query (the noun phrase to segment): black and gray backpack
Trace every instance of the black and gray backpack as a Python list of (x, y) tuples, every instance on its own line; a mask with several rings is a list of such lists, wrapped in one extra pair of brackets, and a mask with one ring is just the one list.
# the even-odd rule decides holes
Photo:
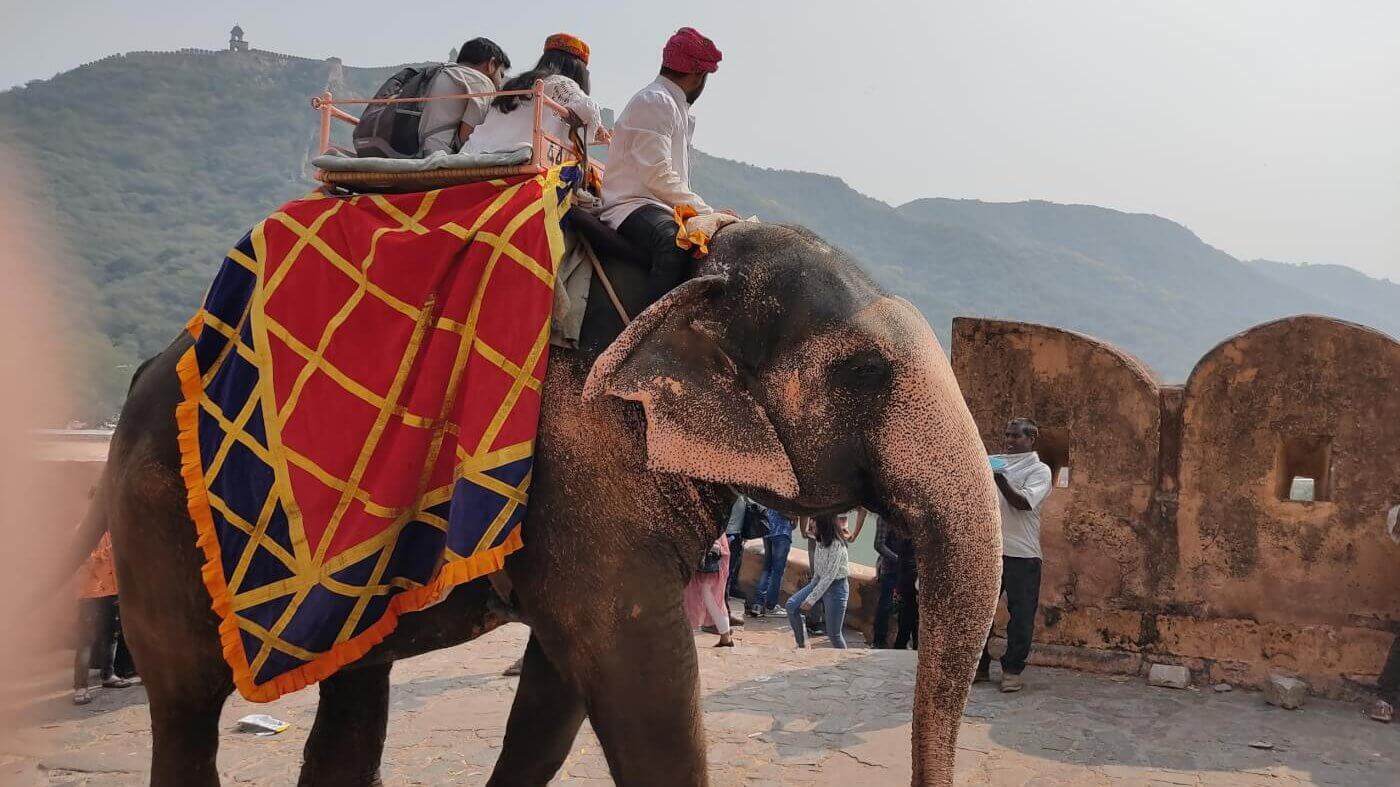
[[(367, 105), (353, 131), (354, 151), (358, 157), (415, 158), (420, 154), (419, 122), (423, 111), (423, 101)], [(445, 64), (434, 64), (422, 67), (405, 67), (389, 78), (374, 95), (374, 99), (395, 98), (420, 98), (427, 94), (433, 81)]]

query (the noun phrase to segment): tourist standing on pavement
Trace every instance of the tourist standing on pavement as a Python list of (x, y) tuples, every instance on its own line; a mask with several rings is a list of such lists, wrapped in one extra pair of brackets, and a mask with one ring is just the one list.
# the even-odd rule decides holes
[(95, 662), (99, 671), (102, 688), (123, 688), (133, 685), (134, 681), (117, 675), (115, 671), (115, 660), (120, 633), (117, 591), (110, 533), (104, 533), (99, 544), (85, 564), (80, 591), (80, 624), (79, 639), (73, 662), (73, 704), (86, 705), (93, 699), (88, 682), (90, 665)]
[(728, 578), (726, 592), (728, 597), (743, 598), (738, 586), (742, 564), (744, 541), (743, 528), (749, 502), (743, 495), (738, 495), (730, 511), (725, 532), (729, 553)]
[[(890, 546), (898, 542), (887, 520), (872, 513), (867, 515), (876, 519), (876, 530), (874, 544), (877, 555), (877, 578), (879, 594), (874, 615), (872, 648), (888, 648), (890, 621), (894, 608), (894, 599), (898, 576), (899, 562), (898, 555)], [(857, 526), (858, 530), (863, 524), (867, 514), (863, 509), (858, 516)]]
[(729, 549), (727, 535), (721, 534), (707, 550), (684, 592), (684, 605), (691, 625), (719, 635), (719, 640), (714, 647), (734, 647), (731, 631), (731, 620), (726, 599), (726, 591), (729, 569)]
[(895, 588), (898, 628), (893, 648), (900, 650), (911, 648), (918, 650), (918, 606), (917, 563), (912, 539), (900, 537), (892, 533), (889, 541), (891, 550), (895, 552), (897, 557)]
[(747, 609), (749, 617), (762, 617), (767, 614), (778, 614), (777, 604), (792, 542), (793, 520), (773, 509), (764, 509), (769, 531), (764, 537), (764, 564)]
[[(864, 526), (866, 519), (865, 509), (856, 509), (856, 522), (853, 530), (849, 527), (850, 513), (841, 514), (836, 517), (838, 532), (843, 540), (848, 544), (855, 542)], [(825, 633), (826, 627), (825, 604), (819, 597), (811, 612), (804, 616), (807, 633), (817, 635)], [(811, 517), (800, 518), (802, 533), (806, 541), (809, 568), (815, 565), (815, 552), (817, 541), (817, 535), (815, 519)]]
[[(1368, 712), (1370, 718), (1387, 724), (1394, 719), (1394, 707), (1400, 703), (1400, 634), (1392, 640), (1387, 659), (1379, 677), (1377, 685), (1377, 699)], [(1396, 543), (1400, 545), (1400, 504), (1389, 510), (1385, 523), (1388, 536)]]
[(819, 600), (824, 602), (826, 630), (833, 648), (846, 649), (843, 631), (844, 619), (849, 597), (847, 538), (851, 535), (839, 526), (835, 516), (822, 516), (815, 519), (815, 543), (812, 567), (812, 578), (806, 586), (793, 594), (786, 604), (787, 616), (799, 648), (807, 648), (807, 634), (802, 616), (809, 613)]
[[(1003, 541), (1002, 591), (1006, 594), (1010, 618), (1007, 627), (1007, 649), (1001, 660), (1003, 671), (1002, 692), (1013, 692), (1025, 687), (1021, 677), (1030, 652), (1041, 579), (1040, 508), (1052, 488), (1052, 472), (1035, 451), (1039, 433), (1037, 425), (1027, 417), (1009, 421), (1005, 431), (1005, 454), (990, 456), (1001, 516)], [(974, 681), (989, 680), (990, 656), (985, 647)]]

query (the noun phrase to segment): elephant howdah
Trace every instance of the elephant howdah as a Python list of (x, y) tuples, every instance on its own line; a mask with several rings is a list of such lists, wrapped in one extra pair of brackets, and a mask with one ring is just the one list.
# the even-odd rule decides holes
[[(522, 546), (504, 561), (520, 612), (532, 630), (492, 785), (544, 785), (557, 773), (587, 717), (618, 785), (704, 785), (707, 777), (696, 651), (683, 606), (683, 589), (727, 518), (737, 490), (764, 505), (796, 515), (823, 515), (862, 506), (879, 514), (914, 544), (921, 590), (918, 663), (911, 754), (916, 784), (950, 784), (960, 716), (995, 607), (1002, 552), (995, 492), (980, 438), (933, 331), (911, 305), (882, 291), (851, 259), (802, 228), (744, 222), (720, 229), (691, 279), (649, 305), (646, 267), (610, 257), (602, 264), (632, 322), (624, 329), (596, 276), (578, 349), (554, 349), (544, 374)], [(125, 635), (147, 684), (153, 733), (153, 785), (216, 785), (220, 709), (236, 685), (201, 576), (205, 564), (185, 496), (175, 408), (183, 399), (177, 369), (194, 340), (186, 334), (137, 371), (115, 435), (96, 504), (73, 554), (74, 569), (109, 524), (116, 553)], [(388, 720), (390, 671), (395, 660), (475, 639), (501, 622), (491, 613), (492, 583), (483, 577), (455, 586), (440, 603), (403, 616), (384, 640), (319, 683), (319, 709), (304, 752), (301, 784), (376, 785)], [(364, 353), (357, 368), (398, 363)]]
[(185, 399), (176, 408), (189, 508), (205, 557), (203, 577), (219, 619), (223, 652), (242, 695), (263, 702), (317, 681), (359, 657), (392, 631), (400, 614), (420, 609), (453, 586), (501, 569), (507, 556), (520, 548), (547, 354), (555, 275), (563, 251), (559, 219), (568, 205), (569, 184), (559, 169), (512, 183), (465, 185), (424, 193), (341, 199), (316, 195), (289, 203), (257, 225), (230, 251), (189, 331), (196, 340), (177, 364)]

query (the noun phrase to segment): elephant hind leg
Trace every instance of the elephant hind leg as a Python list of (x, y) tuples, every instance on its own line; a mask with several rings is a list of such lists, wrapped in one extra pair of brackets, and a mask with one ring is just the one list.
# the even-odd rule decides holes
[(305, 746), (303, 764), (298, 784), (302, 787), (332, 786), (337, 787), (376, 787), (381, 784), (379, 772), (387, 728), (390, 688), (389, 678), (392, 662), (344, 669), (321, 682), (319, 686), (319, 701), (315, 721)]
[(219, 740), (218, 724), (222, 707), (232, 688), (222, 683), (217, 690), (182, 695), (154, 689), (148, 694), (153, 739), (151, 787), (199, 787), (203, 785), (220, 785), (216, 762)]
[(537, 638), (532, 634), (526, 649), (521, 675), (507, 725), (502, 750), (487, 785), (491, 787), (537, 786), (549, 783), (566, 759), (585, 716), (584, 703), (575, 688), (564, 678), (547, 657)]

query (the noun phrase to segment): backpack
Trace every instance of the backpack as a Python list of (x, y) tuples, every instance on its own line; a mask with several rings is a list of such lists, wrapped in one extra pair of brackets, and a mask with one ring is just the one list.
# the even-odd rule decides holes
[[(357, 157), (416, 158), (420, 152), (419, 122), (423, 111), (423, 101), (399, 103), (367, 105), (353, 132), (354, 149)], [(389, 78), (374, 95), (374, 99), (397, 98), (420, 98), (428, 93), (431, 85), (445, 64), (434, 64), (423, 67), (405, 67)]]
[(746, 504), (741, 533), (741, 537), (744, 541), (766, 537), (771, 531), (765, 514), (762, 508), (754, 503), (750, 502)]

